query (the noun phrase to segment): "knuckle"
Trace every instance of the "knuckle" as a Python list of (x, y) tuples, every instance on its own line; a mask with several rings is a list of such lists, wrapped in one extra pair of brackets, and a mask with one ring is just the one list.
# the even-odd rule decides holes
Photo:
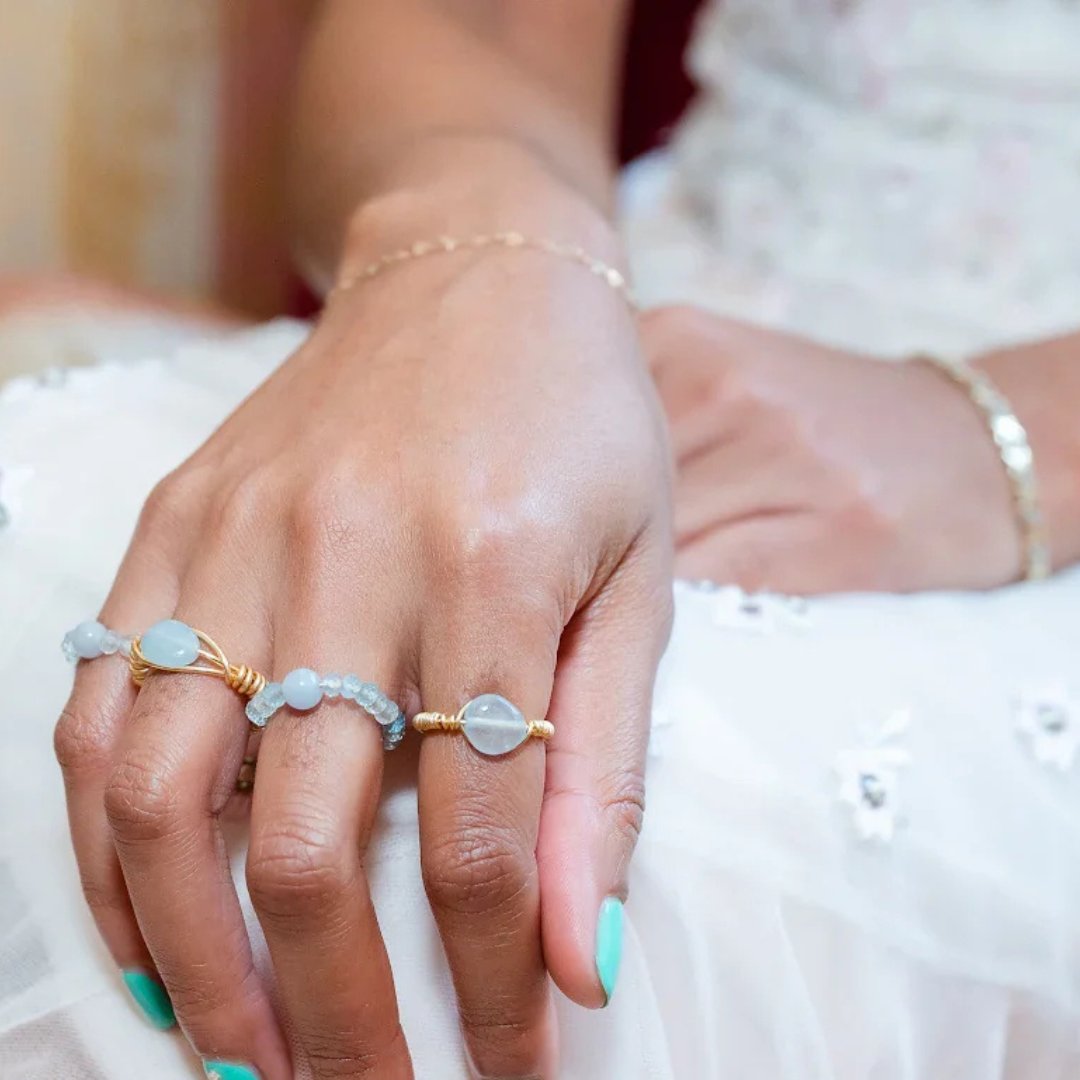
[(110, 758), (113, 738), (113, 729), (108, 717), (102, 709), (73, 699), (63, 710), (54, 731), (54, 752), (61, 769), (66, 773), (95, 768), (107, 763)]
[(642, 830), (645, 810), (645, 782), (643, 772), (638, 769), (624, 771), (604, 785), (600, 801), (602, 812), (617, 834), (628, 840), (631, 845), (635, 844)]
[(528, 890), (534, 873), (526, 854), (510, 836), (488, 824), (476, 824), (460, 830), (422, 854), (422, 871), (426, 891), (435, 907), (456, 914), (490, 914), (509, 908)]
[(228, 941), (224, 954), (236, 960), (235, 967), (229, 966), (225, 977), (212, 975), (202, 966), (174, 962), (164, 966), (161, 973), (166, 983), (170, 999), (187, 1033), (196, 1046), (205, 1041), (205, 1036), (221, 1030), (223, 1024), (234, 1025), (238, 1016), (256, 1007), (263, 993), (261, 981), (253, 962), (244, 958), (247, 951), (247, 939), (238, 932), (236, 937)]
[(264, 474), (270, 471), (265, 468), (248, 473), (240, 482), (218, 493), (210, 509), (211, 528), (216, 535), (227, 537), (246, 537), (254, 533), (265, 519), (273, 496), (274, 484), (269, 476)]
[(360, 485), (342, 475), (328, 474), (312, 479), (291, 500), (286, 519), (288, 533), (302, 559), (311, 567), (332, 568), (354, 558), (361, 552), (366, 520), (370, 520), (378, 513), (365, 505), (370, 496), (362, 495)]
[(489, 1010), (480, 1011), (463, 1006), (460, 1011), (463, 1031), (470, 1049), (477, 1075), (481, 1077), (512, 1076), (534, 1076), (535, 1072), (538, 1043), (538, 1033), (535, 1021), (506, 1014), (505, 1008), (501, 1008), (497, 1014)]
[(258, 910), (266, 916), (286, 919), (327, 909), (349, 888), (350, 880), (346, 850), (337, 840), (327, 820), (314, 817), (281, 821), (268, 826), (253, 838), (247, 864), (247, 881), (252, 900)]
[(202, 500), (203, 482), (198, 469), (181, 467), (165, 477), (154, 486), (143, 505), (138, 528), (142, 534), (171, 534), (188, 519), (193, 508), (197, 507)]
[(107, 782), (104, 795), (105, 813), (115, 837), (123, 843), (152, 842), (174, 834), (183, 815), (183, 799), (173, 763), (161, 755), (143, 751), (126, 757), (114, 768)]
[(85, 902), (92, 913), (97, 915), (121, 913), (130, 915), (130, 902), (125, 892), (116, 884), (104, 882), (97, 876), (88, 874), (80, 867), (80, 883)]
[[(527, 564), (534, 566), (544, 555), (537, 542), (544, 534), (520, 507), (510, 500), (502, 501), (486, 500), (470, 508), (465, 517), (463, 507), (445, 513), (439, 526), (443, 535), (450, 536), (452, 545), (452, 579), (460, 593), (489, 596), (507, 590), (522, 594), (523, 603), (531, 604), (527, 590), (522, 589), (522, 580), (528, 580), (522, 572)], [(540, 606), (540, 595), (536, 594), (535, 603)]]
[(331, 1080), (340, 1077), (379, 1076), (393, 1068), (394, 1059), (402, 1059), (406, 1053), (404, 1035), (399, 1025), (388, 1035), (380, 1034), (376, 1039), (370, 1031), (335, 1030), (323, 1032), (310, 1030), (305, 1033), (304, 1044), (305, 1055), (316, 1078)]

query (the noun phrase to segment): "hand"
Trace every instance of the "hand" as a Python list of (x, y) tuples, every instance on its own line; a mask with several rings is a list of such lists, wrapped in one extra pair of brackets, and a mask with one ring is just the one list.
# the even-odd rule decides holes
[[(555, 1067), (546, 968), (567, 996), (592, 1008), (606, 1000), (594, 960), (598, 911), (605, 896), (621, 897), (642, 811), (642, 774), (653, 678), (671, 613), (668, 463), (662, 415), (624, 301), (579, 267), (543, 253), (489, 253), (419, 260), (335, 297), (308, 342), (153, 494), (101, 616), (105, 624), (131, 632), (171, 614), (208, 632), (236, 657), (278, 678), (297, 666), (360, 674), (407, 707), (452, 711), (478, 692), (501, 692), (531, 717), (550, 717), (557, 732), (547, 749), (533, 739), (505, 759), (482, 758), (459, 735), (425, 735), (420, 752), (419, 795), (424, 878), (452, 970), (468, 1050), (483, 1075), (550, 1075)], [(87, 898), (117, 964), (161, 976), (190, 1042), (204, 1058), (252, 1063), (267, 1080), (292, 1076), (289, 1050), (251, 957), (218, 826), (244, 753), (247, 733), (242, 700), (216, 679), (154, 673), (137, 696), (119, 663), (82, 664), (55, 741), (66, 779), (73, 837)], [(388, 964), (364, 876), (364, 848), (376, 809), (382, 764), (379, 730), (350, 707), (326, 700), (309, 714), (278, 713), (263, 735), (252, 805), (247, 877), (298, 1051), (319, 1077), (411, 1075)]]
[(854, 590), (904, 591), (934, 588), (986, 588), (1016, 579), (1020, 565), (1019, 535), (1005, 473), (983, 421), (963, 390), (928, 365), (878, 362), (691, 309), (669, 308), (649, 314), (643, 322), (642, 338), (669, 420), (676, 457), (676, 570), (679, 575), (802, 594)]

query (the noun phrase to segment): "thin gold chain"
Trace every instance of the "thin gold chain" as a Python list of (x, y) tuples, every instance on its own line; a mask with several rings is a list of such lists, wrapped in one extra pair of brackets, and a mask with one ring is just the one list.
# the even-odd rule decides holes
[(539, 251), (577, 263), (622, 296), (631, 308), (636, 310), (637, 305), (627, 278), (620, 270), (593, 256), (582, 247), (546, 239), (530, 237), (514, 230), (474, 235), (467, 238), (442, 236), (432, 240), (419, 240), (406, 247), (387, 253), (353, 273), (342, 278), (331, 291), (331, 296), (350, 289), (362, 282), (374, 278), (396, 265), (433, 255), (496, 248), (517, 249)]

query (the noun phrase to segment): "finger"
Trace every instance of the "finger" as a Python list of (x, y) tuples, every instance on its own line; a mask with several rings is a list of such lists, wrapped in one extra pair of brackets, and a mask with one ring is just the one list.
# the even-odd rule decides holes
[[(425, 734), (420, 757), (419, 804), (423, 877), (452, 973), (466, 1046), (475, 1071), (482, 1076), (554, 1076), (556, 1049), (549, 988), (540, 941), (539, 888), (535, 854), (545, 763), (545, 745), (532, 737), (504, 757), (480, 755), (460, 733)], [(432, 619), (421, 649), (421, 690), (424, 709), (453, 713), (469, 699), (488, 692), (503, 695), (530, 719), (543, 718), (550, 697), (559, 630), (550, 619), (519, 609), (492, 610), (490, 600), (485, 608), (467, 603)]]
[(675, 481), (674, 506), (675, 534), (680, 545), (692, 542), (698, 537), (753, 515), (763, 517), (804, 506), (809, 493), (819, 487), (820, 471), (777, 436), (753, 432), (743, 441), (716, 443), (678, 462)]
[[(281, 997), (299, 1046), (316, 1078), (349, 1076), (412, 1077), (412, 1069), (398, 1015), (392, 972), (376, 918), (362, 861), (375, 816), (382, 772), (381, 727), (351, 700), (324, 698), (312, 711), (279, 710), (268, 723), (261, 748), (252, 812), (252, 837), (247, 869), (249, 890), (268, 943)], [(328, 633), (298, 634), (295, 612), (278, 641), (276, 668), (283, 673), (328, 659), (321, 671), (363, 672), (363, 679), (385, 687), (397, 685), (392, 657), (373, 644), (334, 642)]]
[[(105, 805), (126, 882), (144, 938), (171, 997), (179, 1022), (204, 1062), (231, 1062), (270, 1080), (292, 1076), (288, 1052), (264, 986), (255, 968), (218, 818), (231, 795), (244, 752), (247, 728), (242, 698), (217, 678), (182, 673), (152, 673), (142, 688), (120, 746), (117, 763), (106, 788)], [(209, 631), (234, 660), (262, 666), (270, 646), (267, 634), (260, 640), (259, 619), (249, 614), (242, 624), (236, 620), (236, 610), (251, 612), (251, 598), (221, 589), (229, 574), (193, 574), (182, 588), (177, 618)]]
[(890, 587), (891, 568), (883, 564), (879, 553), (873, 547), (847, 544), (832, 531), (824, 530), (821, 521), (808, 511), (793, 511), (760, 518), (753, 518), (723, 526), (679, 547), (675, 563), (678, 576), (694, 580), (708, 580), (737, 585), (748, 591), (768, 591), (803, 595), (838, 591), (877, 590)]
[(550, 716), (558, 732), (548, 751), (547, 778), (538, 845), (544, 950), (550, 973), (562, 991), (577, 1003), (594, 1008), (606, 1004), (614, 988), (621, 955), (622, 906), (627, 894), (627, 872), (644, 813), (644, 769), (655, 672), (669, 632), (672, 602), (669, 549), (666, 539), (645, 537), (632, 549), (596, 599), (578, 613), (563, 636)]
[[(78, 664), (73, 691), (54, 731), (55, 752), (63, 774), (70, 830), (84, 896), (107, 948), (123, 974), (124, 980), (149, 1022), (162, 1029), (174, 1025), (173, 1010), (139, 929), (125, 883), (104, 808), (104, 792), (123, 731), (138, 693), (130, 679), (125, 655), (121, 654)], [(178, 590), (174, 564), (141, 528), (123, 562), (99, 618), (104, 625), (122, 634), (131, 634), (173, 610)]]

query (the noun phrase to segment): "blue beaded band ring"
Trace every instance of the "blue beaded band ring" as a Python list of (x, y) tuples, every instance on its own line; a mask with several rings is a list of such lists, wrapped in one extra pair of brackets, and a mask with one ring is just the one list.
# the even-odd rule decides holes
[(253, 727), (262, 728), (284, 706), (303, 712), (314, 708), (325, 698), (333, 699), (339, 697), (354, 703), (381, 726), (384, 751), (393, 750), (401, 741), (407, 728), (404, 712), (373, 683), (364, 682), (356, 675), (331, 673), (321, 676), (310, 668), (298, 668), (288, 673), (280, 683), (271, 682), (253, 696), (246, 708), (246, 714)]
[(393, 750), (401, 741), (407, 728), (404, 712), (374, 684), (362, 682), (356, 675), (327, 674), (321, 677), (309, 668), (294, 669), (279, 683), (270, 682), (260, 673), (246, 665), (230, 664), (221, 647), (205, 634), (174, 618), (160, 621), (136, 638), (125, 637), (92, 620), (83, 622), (65, 635), (61, 648), (72, 663), (118, 652), (128, 658), (131, 679), (140, 687), (151, 672), (191, 673), (218, 677), (239, 693), (251, 699), (244, 710), (251, 725), (261, 729), (284, 704), (301, 712), (314, 708), (324, 698), (342, 697), (353, 702), (381, 726), (384, 750)]
[(94, 659), (103, 655), (111, 655), (119, 653), (126, 657), (130, 654), (132, 639), (107, 628), (97, 620), (85, 620), (64, 635), (61, 646), (64, 655), (71, 663), (76, 663), (81, 659)]

